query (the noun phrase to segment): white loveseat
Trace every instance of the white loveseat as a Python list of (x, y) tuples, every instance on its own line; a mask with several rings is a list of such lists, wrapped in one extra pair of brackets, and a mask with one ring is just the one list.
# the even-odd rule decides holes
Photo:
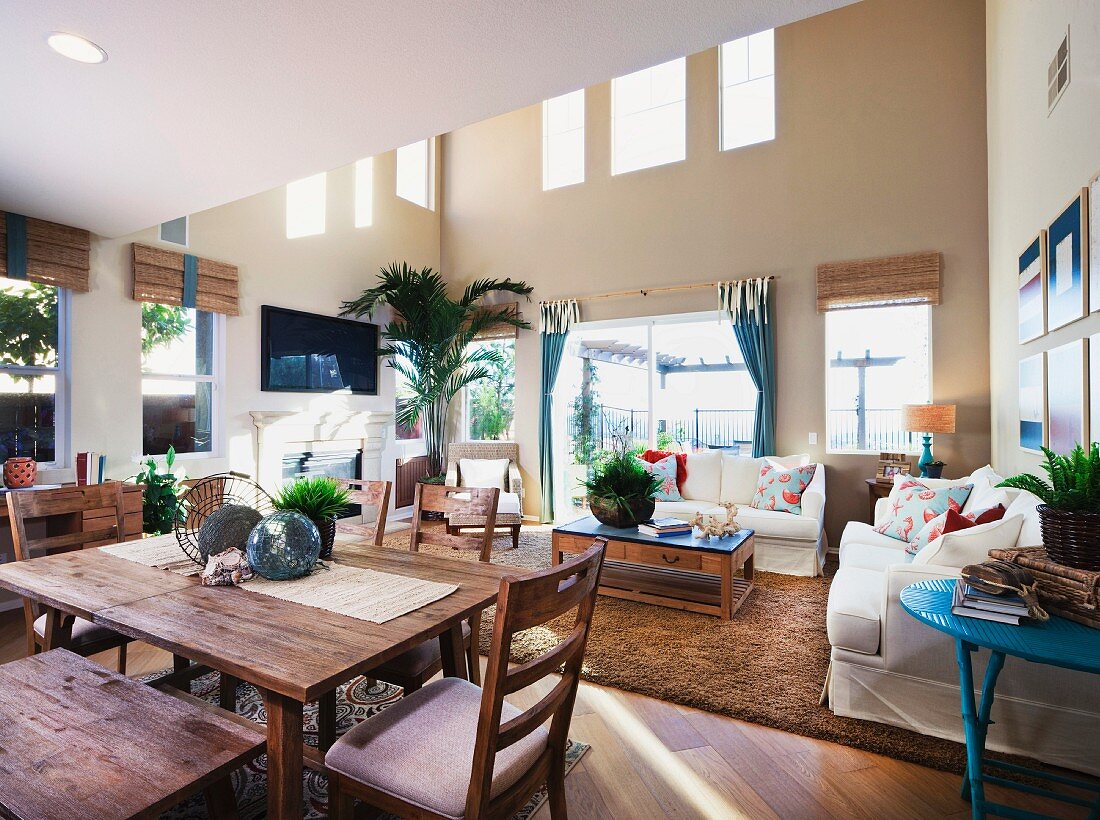
[(687, 458), (687, 475), (682, 488), (683, 502), (656, 502), (655, 516), (689, 519), (698, 512), (724, 516), (726, 510), (719, 504), (732, 502), (738, 506), (736, 522), (755, 531), (754, 569), (798, 575), (820, 575), (827, 546), (823, 525), (825, 501), (825, 465), (818, 464), (813, 478), (802, 497), (800, 515), (773, 510), (755, 509), (750, 506), (765, 459), (739, 456), (716, 450), (689, 454)]
[[(988, 466), (958, 481), (928, 482), (932, 486), (971, 483), (975, 486), (963, 509), (964, 513), (1004, 503), (1007, 511), (1002, 520), (939, 537), (907, 563), (904, 543), (876, 532), (870, 524), (849, 522), (840, 543), (840, 567), (831, 585), (827, 616), (832, 661), (824, 695), (835, 714), (892, 724), (930, 735), (963, 742), (955, 648), (951, 638), (918, 622), (901, 608), (898, 595), (909, 584), (932, 578), (958, 578), (961, 567), (983, 560), (991, 548), (1041, 545), (1036, 496), (1019, 491), (996, 489), (1001, 479)], [(1009, 657), (1000, 676), (987, 743), (989, 748), (1028, 756), (1076, 770), (1100, 774), (1100, 755), (1096, 751), (1095, 738), (1100, 735), (1100, 686), (1094, 676), (1030, 663)], [(979, 686), (990, 653), (983, 650), (974, 656), (974, 675)], [(877, 502), (876, 524), (888, 515), (890, 498)]]

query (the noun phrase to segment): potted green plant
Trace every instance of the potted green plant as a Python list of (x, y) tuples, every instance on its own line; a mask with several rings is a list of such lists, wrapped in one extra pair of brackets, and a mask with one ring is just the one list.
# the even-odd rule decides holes
[(406, 263), (395, 263), (381, 270), (378, 283), (353, 300), (342, 303), (341, 315), (370, 318), (378, 308), (388, 304), (395, 314), (382, 330), (385, 343), (377, 353), (390, 359), (390, 365), (405, 381), (410, 395), (397, 403), (396, 422), (409, 429), (422, 422), (429, 462), (428, 475), (444, 473), (448, 410), (453, 397), (467, 386), (491, 377), (489, 366), (502, 362), (502, 352), (491, 346), (471, 346), (481, 333), (504, 324), (527, 330), (531, 325), (519, 317), (513, 306), (480, 304), (488, 294), (503, 292), (528, 297), (533, 287), (507, 279), (478, 279), (467, 286), (459, 299), (450, 298), (444, 278), (428, 267), (416, 271)]
[(1025, 490), (1039, 497), (1043, 503), (1037, 506), (1040, 517), (1043, 543), (1049, 557), (1060, 564), (1086, 570), (1100, 570), (1100, 446), (1094, 442), (1088, 451), (1078, 444), (1068, 455), (1057, 455), (1048, 448), (1042, 448), (1045, 460), (1042, 466), (1049, 480), (1025, 473), (1007, 479), (998, 486)]
[(661, 485), (661, 479), (645, 469), (635, 456), (625, 446), (624, 442), (618, 441), (614, 450), (597, 463), (590, 478), (583, 482), (592, 515), (603, 524), (618, 528), (632, 527), (652, 517), (655, 507), (654, 496)]
[(185, 477), (183, 473), (176, 475), (174, 471), (175, 452), (174, 447), (169, 446), (165, 459), (165, 470), (161, 471), (154, 457), (149, 457), (142, 465), (141, 471), (130, 479), (136, 484), (143, 486), (143, 532), (152, 535), (166, 534), (173, 531), (180, 508), (179, 499), (184, 490), (182, 482)]
[(311, 520), (318, 529), (321, 537), (321, 546), (320, 559), (331, 559), (336, 529), (336, 520), (349, 504), (349, 492), (334, 479), (326, 476), (305, 476), (283, 485), (273, 496), (273, 504), (277, 510), (296, 512)]

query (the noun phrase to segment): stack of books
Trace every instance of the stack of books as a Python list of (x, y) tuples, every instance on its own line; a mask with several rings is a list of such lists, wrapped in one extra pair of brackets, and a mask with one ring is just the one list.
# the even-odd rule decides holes
[(1012, 595), (1005, 596), (993, 595), (979, 590), (960, 579), (956, 582), (952, 608), (952, 613), (958, 616), (967, 617), (1014, 625), (1020, 625), (1021, 619), (1029, 617), (1028, 606), (1021, 597)]
[(99, 484), (104, 482), (105, 455), (95, 452), (77, 452), (75, 462), (75, 471), (76, 485), (81, 486)]
[(650, 519), (638, 525), (638, 533), (658, 538), (692, 533), (692, 524), (676, 518), (670, 518)]

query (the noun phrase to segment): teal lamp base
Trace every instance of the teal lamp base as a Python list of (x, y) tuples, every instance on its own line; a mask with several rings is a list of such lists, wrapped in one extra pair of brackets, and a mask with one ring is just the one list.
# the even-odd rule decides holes
[(917, 465), (920, 469), (920, 477), (928, 477), (928, 465), (934, 461), (931, 449), (931, 435), (926, 433), (923, 437), (923, 451)]

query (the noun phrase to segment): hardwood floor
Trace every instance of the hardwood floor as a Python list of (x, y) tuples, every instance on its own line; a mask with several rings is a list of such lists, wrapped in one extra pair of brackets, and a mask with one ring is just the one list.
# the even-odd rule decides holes
[[(566, 780), (571, 818), (631, 820), (650, 818), (908, 818), (969, 817), (970, 805), (959, 797), (960, 777), (831, 743), (807, 738), (609, 688), (582, 683), (574, 713), (570, 736), (593, 746)], [(23, 656), (25, 645), (21, 609), (0, 614), (0, 663)], [(1008, 804), (1061, 817), (1085, 817), (1086, 812), (1068, 813), (1064, 805), (993, 787), (990, 797)], [(134, 676), (171, 667), (170, 654), (143, 644), (130, 644), (127, 671)], [(523, 707), (535, 702), (549, 686), (533, 687), (508, 698)], [(95, 658), (106, 666), (116, 668), (113, 650)], [(550, 820), (549, 808), (544, 805), (532, 820)]]

